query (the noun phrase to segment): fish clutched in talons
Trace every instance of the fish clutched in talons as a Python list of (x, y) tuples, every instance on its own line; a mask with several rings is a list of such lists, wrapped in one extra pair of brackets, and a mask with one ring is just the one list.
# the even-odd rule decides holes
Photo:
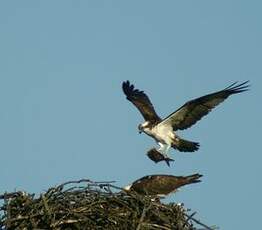
[(165, 161), (168, 166), (170, 167), (170, 161), (174, 161), (173, 159), (168, 157), (167, 155), (163, 154), (156, 149), (157, 148), (153, 148), (151, 149), (147, 152), (147, 156), (153, 161), (156, 163), (160, 162), (161, 161)]

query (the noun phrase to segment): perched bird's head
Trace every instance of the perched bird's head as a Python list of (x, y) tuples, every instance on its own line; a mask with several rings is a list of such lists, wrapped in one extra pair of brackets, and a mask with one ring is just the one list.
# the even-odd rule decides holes
[(144, 132), (145, 129), (149, 127), (149, 122), (147, 121), (138, 125), (138, 129), (140, 134), (143, 132)]
[(123, 188), (123, 190), (128, 191), (130, 191), (132, 186), (132, 184), (128, 185)]

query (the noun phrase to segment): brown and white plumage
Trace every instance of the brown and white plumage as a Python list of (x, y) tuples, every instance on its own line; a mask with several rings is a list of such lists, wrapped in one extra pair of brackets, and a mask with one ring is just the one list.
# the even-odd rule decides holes
[(201, 182), (200, 178), (203, 176), (199, 174), (195, 174), (188, 176), (182, 176), (166, 175), (160, 174), (158, 175), (151, 175), (145, 176), (135, 181), (130, 185), (126, 186), (124, 189), (127, 191), (134, 191), (142, 195), (161, 196), (165, 196), (169, 194), (177, 191), (177, 189), (184, 185)]
[(230, 95), (240, 93), (248, 90), (248, 86), (250, 86), (246, 84), (250, 81), (246, 81), (238, 85), (236, 82), (224, 89), (189, 101), (182, 106), (177, 110), (164, 119), (160, 124), (168, 124), (172, 125), (174, 131), (179, 130), (183, 130), (189, 128), (206, 115), (214, 108), (230, 96)]
[(170, 146), (182, 152), (193, 152), (199, 149), (199, 144), (196, 142), (188, 141), (179, 137), (174, 131), (187, 129), (193, 125), (219, 104), (231, 95), (240, 93), (249, 89), (248, 81), (239, 84), (236, 82), (222, 90), (191, 100), (186, 103), (177, 110), (162, 120), (157, 114), (149, 98), (144, 92), (134, 88), (134, 86), (128, 81), (122, 83), (123, 92), (125, 93), (127, 99), (135, 105), (145, 119), (145, 122), (139, 125), (140, 132), (144, 132), (155, 139), (160, 146), (159, 152), (160, 150), (165, 156)]

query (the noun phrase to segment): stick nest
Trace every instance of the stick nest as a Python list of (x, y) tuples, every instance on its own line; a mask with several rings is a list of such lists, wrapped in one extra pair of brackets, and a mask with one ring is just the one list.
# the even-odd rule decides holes
[(6, 193), (0, 196), (4, 201), (1, 207), (0, 224), (0, 229), (17, 229), (21, 230), (34, 229), (70, 230), (81, 229), (105, 229), (109, 230), (114, 229), (133, 229), (137, 230), (162, 229), (166, 230), (170, 229), (177, 230), (191, 230), (196, 229), (193, 225), (192, 219), (188, 216), (184, 207), (175, 203), (167, 204), (163, 204), (158, 200), (154, 200), (150, 197), (142, 196), (133, 192), (125, 192), (120, 188), (112, 185), (112, 182), (93, 182), (89, 180), (74, 181), (67, 182), (56, 187), (53, 187), (36, 198), (34, 194), (29, 194), (25, 192)]

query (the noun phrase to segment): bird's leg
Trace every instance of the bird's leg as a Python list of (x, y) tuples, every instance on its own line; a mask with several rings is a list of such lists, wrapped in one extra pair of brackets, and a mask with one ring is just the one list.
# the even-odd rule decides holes
[(166, 144), (165, 143), (163, 151), (163, 155), (167, 158), (170, 158), (168, 156), (168, 152), (171, 146), (172, 145)]
[(165, 155), (168, 156), (168, 154), (167, 154), (171, 146), (172, 145), (169, 144), (165, 145)]
[(167, 153), (171, 146), (171, 145), (161, 143), (161, 142), (158, 143), (160, 147), (158, 150), (159, 152), (167, 158), (168, 158), (168, 154)]
[(164, 144), (163, 144), (160, 142), (158, 142), (159, 147), (160, 146), (158, 150), (158, 151), (162, 153), (164, 148)]

